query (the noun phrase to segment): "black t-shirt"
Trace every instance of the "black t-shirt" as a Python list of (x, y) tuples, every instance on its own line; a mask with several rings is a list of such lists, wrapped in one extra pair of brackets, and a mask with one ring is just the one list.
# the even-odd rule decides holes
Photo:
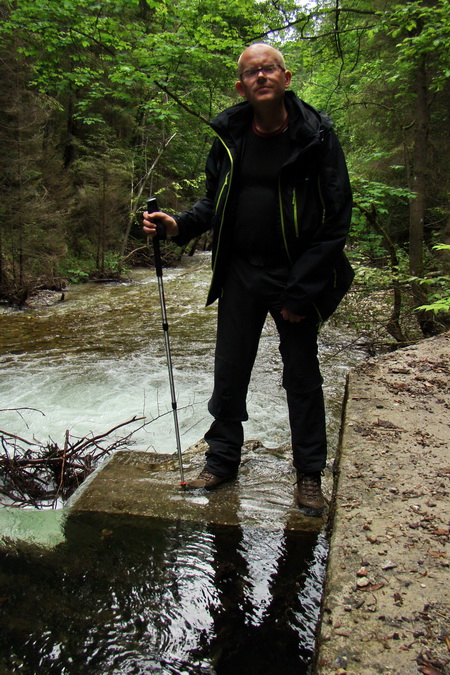
[(280, 259), (282, 255), (281, 243), (277, 234), (278, 192), (278, 176), (282, 166), (290, 155), (290, 139), (286, 129), (280, 133), (272, 135), (260, 135), (251, 128), (246, 134), (238, 181), (238, 191), (236, 205), (236, 220), (234, 236), (235, 252), (241, 257), (260, 256), (265, 259)]

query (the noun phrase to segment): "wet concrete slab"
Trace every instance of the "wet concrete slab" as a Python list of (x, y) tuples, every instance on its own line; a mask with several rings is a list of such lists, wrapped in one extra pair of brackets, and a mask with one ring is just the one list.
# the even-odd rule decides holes
[[(179, 466), (176, 456), (133, 451), (119, 451), (81, 487), (69, 505), (69, 514), (80, 516), (84, 512), (98, 512), (116, 514), (124, 514), (154, 518), (228, 525), (252, 526), (271, 529), (299, 530), (307, 532), (318, 532), (324, 525), (326, 514), (321, 518), (305, 517), (299, 511), (295, 502), (295, 479), (289, 446), (269, 450), (256, 441), (247, 441), (244, 446), (243, 457), (238, 478), (212, 491), (201, 490), (187, 491), (181, 489)], [(205, 442), (200, 442), (183, 454), (183, 465), (185, 476), (197, 475), (204, 464)]]
[(0, 547), (15, 548), (22, 548), (31, 547), (49, 549), (56, 547), (65, 540), (64, 527), (66, 515), (64, 509), (54, 510), (20, 509), (13, 507), (0, 507)]
[(319, 675), (413, 675), (417, 673), (444, 674), (450, 672), (450, 505), (450, 332), (371, 361), (351, 372), (348, 381), (337, 481), (330, 520), (332, 531), (315, 672)]

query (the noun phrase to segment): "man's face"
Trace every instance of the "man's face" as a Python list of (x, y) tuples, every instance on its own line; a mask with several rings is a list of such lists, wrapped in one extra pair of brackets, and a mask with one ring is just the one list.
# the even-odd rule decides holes
[(248, 100), (253, 107), (263, 106), (267, 103), (276, 101), (283, 98), (286, 87), (289, 85), (291, 78), (291, 72), (278, 67), (271, 73), (265, 73), (261, 70), (255, 74), (247, 75), (246, 71), (252, 71), (262, 67), (274, 64), (280, 66), (278, 53), (269, 46), (261, 45), (254, 45), (246, 50), (243, 54), (240, 61), (239, 68), (241, 76), (240, 80), (236, 82), (236, 88), (239, 94)]

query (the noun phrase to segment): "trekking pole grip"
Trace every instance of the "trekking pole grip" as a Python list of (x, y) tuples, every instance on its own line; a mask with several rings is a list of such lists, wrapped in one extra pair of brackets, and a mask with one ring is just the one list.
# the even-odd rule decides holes
[[(165, 229), (162, 223), (157, 221), (156, 224), (156, 236), (152, 238), (152, 240), (156, 273), (158, 277), (162, 277), (162, 263), (160, 249), (160, 240), (166, 238), (166, 234)], [(156, 198), (149, 198), (147, 201), (147, 209), (148, 213), (159, 211)]]

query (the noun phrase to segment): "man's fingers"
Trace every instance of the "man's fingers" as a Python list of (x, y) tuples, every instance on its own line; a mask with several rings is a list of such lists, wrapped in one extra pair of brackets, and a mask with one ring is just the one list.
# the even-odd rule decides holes
[(295, 314), (295, 313), (291, 311), (284, 308), (281, 310), (281, 314), (284, 320), (288, 321), (292, 323), (300, 323), (305, 317), (302, 315)]

